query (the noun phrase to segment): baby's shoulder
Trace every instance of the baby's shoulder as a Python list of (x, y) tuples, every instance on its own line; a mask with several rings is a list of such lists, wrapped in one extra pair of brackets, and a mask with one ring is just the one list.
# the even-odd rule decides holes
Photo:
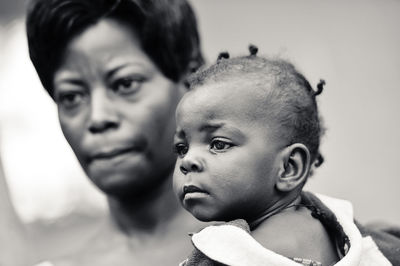
[(336, 248), (323, 224), (317, 219), (311, 216), (311, 212), (306, 208), (300, 208), (299, 210), (293, 211), (283, 212), (277, 215), (271, 217), (258, 226), (252, 233), (253, 237), (264, 247), (284, 256), (294, 258), (305, 258), (322, 262), (323, 265), (329, 265), (333, 262), (338, 260)]

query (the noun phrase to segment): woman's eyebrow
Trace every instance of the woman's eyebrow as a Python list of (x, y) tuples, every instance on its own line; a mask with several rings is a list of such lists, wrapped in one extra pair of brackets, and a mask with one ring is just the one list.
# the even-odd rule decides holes
[(55, 84), (61, 84), (66, 83), (75, 85), (80, 86), (85, 86), (85, 83), (80, 79), (76, 78), (72, 78), (66, 77), (67, 78), (62, 78), (55, 80)]
[(114, 67), (112, 67), (108, 70), (107, 70), (105, 75), (106, 79), (108, 79), (112, 77), (117, 72), (121, 69), (129, 67), (131, 67), (134, 69), (144, 71), (145, 73), (150, 72), (150, 71), (149, 67), (145, 64), (140, 62), (129, 62), (118, 65)]
[(131, 64), (127, 63), (125, 64), (123, 64), (113, 68), (112, 69), (107, 71), (106, 74), (106, 79), (108, 79), (113, 76), (116, 72), (123, 68), (127, 67), (127, 66)]

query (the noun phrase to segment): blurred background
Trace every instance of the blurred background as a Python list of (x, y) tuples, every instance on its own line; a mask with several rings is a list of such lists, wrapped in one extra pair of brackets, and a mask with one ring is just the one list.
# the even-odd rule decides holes
[[(259, 54), (282, 57), (291, 60), (305, 75), (314, 87), (322, 77), (327, 83), (324, 93), (318, 97), (321, 112), (327, 130), (322, 142), (321, 150), (326, 160), (309, 181), (306, 189), (353, 201), (356, 217), (363, 222), (371, 222), (379, 220), (400, 224), (400, 175), (399, 171), (400, 161), (400, 33), (400, 0), (333, 1), (307, 0), (191, 0), (197, 14), (205, 57), (210, 62), (214, 61), (220, 51), (229, 51), (231, 55), (248, 54), (247, 46), (251, 43), (259, 46)], [(18, 214), (25, 223), (36, 225), (37, 232), (49, 230), (42, 224), (54, 224), (64, 218), (61, 228), (93, 223), (106, 212), (105, 199), (90, 183), (84, 175), (63, 136), (58, 123), (56, 107), (41, 85), (28, 56), (24, 25), (25, 0), (0, 0), (0, 152), (12, 199)], [(62, 233), (53, 227), (54, 235)]]

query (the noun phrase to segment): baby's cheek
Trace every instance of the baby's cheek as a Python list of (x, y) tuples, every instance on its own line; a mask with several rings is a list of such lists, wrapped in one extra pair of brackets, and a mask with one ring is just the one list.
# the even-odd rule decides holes
[(240, 170), (235, 169), (237, 170), (231, 171), (222, 171), (213, 173), (211, 177), (210, 178), (210, 184), (212, 189), (215, 190), (224, 191), (228, 191), (232, 189), (232, 187), (240, 186), (241, 181), (240, 181), (242, 174)]
[(179, 161), (177, 161), (175, 165), (175, 168), (173, 176), (173, 189), (175, 194), (179, 197), (182, 192), (183, 180), (183, 175), (180, 171), (179, 166)]

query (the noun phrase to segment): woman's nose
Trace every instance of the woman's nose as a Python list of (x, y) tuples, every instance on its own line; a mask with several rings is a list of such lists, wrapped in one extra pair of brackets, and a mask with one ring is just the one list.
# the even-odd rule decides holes
[(197, 158), (193, 156), (187, 156), (190, 154), (188, 154), (181, 160), (180, 170), (184, 175), (188, 174), (190, 172), (202, 172), (204, 169), (204, 164), (201, 159)]
[(118, 127), (118, 116), (115, 109), (116, 108), (115, 103), (111, 102), (108, 98), (107, 93), (101, 89), (93, 90), (91, 96), (91, 102), (90, 111), (89, 124), (88, 128), (91, 133), (101, 133)]

